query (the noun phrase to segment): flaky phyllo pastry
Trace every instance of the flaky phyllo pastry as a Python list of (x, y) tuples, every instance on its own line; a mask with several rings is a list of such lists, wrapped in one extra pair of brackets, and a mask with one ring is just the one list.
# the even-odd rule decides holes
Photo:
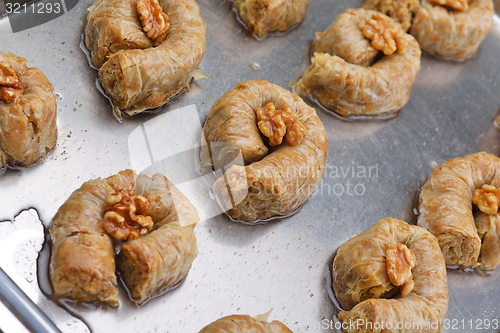
[(57, 134), (56, 122), (57, 118), (57, 107), (52, 85), (44, 74), (37, 68), (26, 66), (27, 60), (12, 53), (0, 52), (0, 171), (8, 166), (30, 166), (46, 155), (55, 146)]
[(256, 37), (264, 37), (271, 32), (284, 32), (303, 21), (307, 13), (310, 0), (235, 0), (233, 5), (239, 17), (249, 31)]
[(93, 65), (99, 69), (99, 80), (105, 92), (115, 106), (115, 115), (120, 116), (120, 110), (133, 114), (142, 110), (156, 108), (161, 106), (188, 87), (200, 64), (204, 55), (206, 46), (206, 27), (198, 6), (195, 0), (98, 0), (88, 10), (84, 35), (86, 48), (90, 51)]
[[(350, 239), (339, 248), (334, 259), (331, 272), (335, 296), (343, 310), (338, 317), (340, 321), (347, 324), (343, 332), (357, 333), (372, 332), (413, 332), (440, 333), (449, 303), (445, 262), (436, 239), (431, 233), (424, 229), (393, 218), (385, 218), (360, 234)], [(385, 326), (383, 331), (372, 328)]]
[(246, 315), (232, 315), (221, 318), (203, 328), (199, 333), (291, 333), (293, 332), (282, 323), (278, 321), (267, 322), (268, 313), (266, 314), (253, 317)]
[(396, 114), (409, 100), (412, 84), (420, 69), (420, 48), (415, 38), (405, 32), (398, 23), (380, 12), (364, 9), (349, 9), (338, 17), (327, 30), (317, 33), (312, 45), (313, 56), (311, 65), (299, 81), (295, 84), (294, 89), (302, 96), (312, 98), (328, 109), (342, 116), (353, 118), (370, 116), (385, 117)]
[(500, 220), (498, 210), (500, 198), (500, 159), (493, 155), (482, 152), (459, 158), (455, 158), (440, 165), (434, 170), (422, 189), (419, 198), (419, 211), (418, 224), (430, 230), (437, 238), (447, 264), (463, 267), (477, 267), (483, 270), (493, 270), (500, 262)]
[[(282, 88), (263, 80), (240, 82), (234, 89), (227, 92), (211, 106), (203, 131), (203, 138), (207, 142), (201, 154), (202, 165), (212, 167), (216, 170), (228, 170), (215, 183), (213, 188), (224, 209), (231, 217), (250, 222), (288, 214), (299, 208), (312, 192), (321, 178), (324, 171), (328, 148), (325, 128), (313, 108), (309, 107), (301, 98)], [(239, 164), (234, 162), (240, 156), (243, 162)]]
[(441, 56), (461, 60), (472, 58), (477, 52), (480, 44), (492, 29), (494, 20), (494, 9), (492, 0), (429, 0), (421, 2), (417, 0), (366, 0), (362, 7), (369, 9), (377, 10), (389, 16), (400, 23), (404, 30), (412, 34), (419, 43), (422, 50)]
[[(49, 230), (52, 243), (52, 252), (50, 264), (50, 279), (56, 296), (84, 302), (99, 302), (116, 308), (119, 304), (116, 270), (120, 273), (120, 277), (133, 300), (141, 304), (176, 287), (184, 279), (197, 255), (197, 247), (194, 228), (199, 219), (195, 208), (183, 194), (161, 174), (156, 174), (151, 178), (144, 175), (137, 176), (133, 170), (125, 170), (111, 177), (87, 181), (79, 189), (75, 191), (59, 209), (53, 220)], [(122, 240), (121, 249), (115, 259), (114, 244), (116, 240)]]
[(473, 57), (477, 52), (480, 44), (485, 38), (491, 30), (493, 26), (494, 8), (492, 0), (430, 0), (422, 3), (420, 8), (414, 17), (410, 33), (414, 36), (421, 46), (422, 50), (442, 56), (461, 60)]

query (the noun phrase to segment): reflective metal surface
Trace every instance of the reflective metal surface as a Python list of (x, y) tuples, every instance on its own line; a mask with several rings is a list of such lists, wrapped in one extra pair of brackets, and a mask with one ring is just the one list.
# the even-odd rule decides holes
[[(256, 226), (237, 225), (223, 215), (209, 193), (210, 179), (199, 173), (197, 158), (201, 127), (212, 103), (239, 82), (248, 79), (265, 79), (284, 87), (301, 76), (309, 65), (309, 46), (315, 31), (325, 30), (340, 12), (361, 5), (360, 1), (316, 0), (312, 2), (305, 22), (287, 35), (255, 41), (239, 24), (228, 0), (199, 0), (200, 6), (207, 25), (207, 53), (200, 69), (208, 78), (195, 81), (188, 92), (164, 107), (156, 114), (139, 115), (119, 123), (114, 119), (108, 102), (95, 87), (96, 72), (90, 68), (80, 46), (83, 20), (91, 0), (81, 0), (76, 7), (63, 16), (35, 28), (13, 34), (6, 19), (0, 20), (0, 49), (26, 57), (29, 65), (38, 67), (48, 76), (58, 95), (58, 145), (40, 165), (27, 169), (9, 170), (0, 177), (0, 220), (11, 220), (23, 210), (34, 207), (46, 228), (57, 210), (70, 194), (88, 179), (108, 176), (129, 167), (146, 172), (161, 171), (179, 187), (197, 207), (202, 220), (195, 229), (200, 253), (185, 281), (179, 288), (138, 308), (128, 301), (123, 290), (120, 310), (78, 309), (80, 315), (93, 332), (197, 332), (204, 326), (224, 315), (237, 314), (257, 315), (273, 308), (270, 319), (283, 321), (293, 332), (330, 332), (330, 320), (336, 312), (327, 292), (326, 278), (333, 252), (345, 241), (387, 216), (413, 221), (414, 198), (418, 188), (429, 176), (434, 166), (452, 158), (480, 151), (500, 154), (500, 131), (492, 124), (500, 108), (500, 22), (497, 15), (493, 30), (483, 43), (476, 58), (464, 63), (447, 62), (424, 54), (421, 71), (414, 84), (410, 101), (397, 118), (382, 122), (344, 122), (320, 110), (318, 114), (327, 129), (329, 149), (326, 171), (316, 191), (297, 214), (282, 221)], [(486, 329), (485, 320), (500, 319), (500, 268), (487, 277), (449, 270), (450, 305), (447, 316), (451, 327), (444, 332), (497, 332), (492, 326)], [(53, 306), (46, 298), (35, 298), (35, 302), (64, 333), (76, 327), (59, 318), (63, 312), (49, 309)], [(6, 332), (19, 332), (15, 327), (0, 319), (0, 328)], [(0, 307), (0, 318), (6, 318), (5, 308)], [(29, 285), (39, 295), (36, 284)], [(39, 275), (46, 280), (46, 270)]]

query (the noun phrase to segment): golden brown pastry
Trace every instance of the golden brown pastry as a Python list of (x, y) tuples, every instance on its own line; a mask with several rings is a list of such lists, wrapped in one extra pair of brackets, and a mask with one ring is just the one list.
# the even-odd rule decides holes
[(301, 22), (305, 19), (307, 13), (310, 0), (235, 0), (233, 4), (234, 8), (245, 25), (248, 30), (256, 37), (265, 37), (268, 33), (277, 31), (282, 32), (286, 31), (295, 25)]
[(44, 74), (37, 68), (27, 68), (25, 59), (14, 54), (0, 51), (0, 171), (8, 166), (21, 166), (26, 167), (35, 163), (53, 149), (56, 141), (57, 135), (56, 121), (57, 117), (57, 107), (52, 85)]
[(376, 10), (381, 12), (390, 17), (399, 23), (400, 23), (404, 31), (408, 31), (411, 26), (412, 22), (413, 15), (416, 14), (420, 7), (420, 2), (417, 0), (366, 0), (362, 7), (368, 9)]
[(262, 319), (258, 316), (254, 318), (247, 315), (230, 315), (232, 316), (223, 317), (203, 328), (199, 333), (293, 333), (284, 324), (278, 321), (267, 322), (267, 319)]
[(152, 297), (163, 293), (176, 286), (186, 275), (197, 254), (196, 240), (193, 229), (199, 220), (196, 210), (184, 195), (161, 174), (156, 174), (151, 178), (144, 175), (137, 176), (133, 170), (124, 170), (113, 176), (103, 179), (98, 178), (84, 183), (80, 189), (76, 190), (60, 208), (53, 219), (49, 230), (52, 243), (52, 251), (50, 265), (50, 276), (55, 296), (65, 297), (84, 302), (100, 302), (113, 307), (119, 306), (113, 243), (113, 238), (123, 240), (121, 250), (116, 259), (117, 268), (132, 298), (140, 304)]
[(498, 213), (491, 215), (479, 211), (475, 217), (475, 223), (478, 234), (481, 240), (481, 250), (478, 259), (478, 267), (483, 270), (493, 270), (500, 262), (500, 214)]
[[(86, 21), (85, 32), (85, 45), (90, 52), (94, 66), (99, 68), (99, 79), (105, 92), (111, 98), (116, 112), (119, 116), (121, 110), (131, 114), (147, 109), (160, 107), (187, 87), (204, 56), (206, 45), (206, 27), (198, 6), (195, 0), (159, 0), (159, 6), (157, 0), (98, 0), (89, 10)], [(157, 11), (147, 10), (155, 7)], [(158, 11), (161, 5), (162, 12)]]
[[(367, 117), (382, 117), (397, 113), (409, 100), (412, 84), (420, 69), (420, 59), (421, 53), (419, 45), (411, 35), (405, 33), (399, 24), (382, 13), (360, 8), (362, 9), (351, 9), (339, 15), (337, 19), (326, 31), (317, 33), (317, 37), (312, 46), (314, 53), (312, 64), (303, 76), (295, 85), (295, 89), (300, 95), (309, 97), (318, 102), (324, 107), (341, 115), (352, 118)], [(381, 59), (376, 58), (383, 53)]]
[[(493, 26), (494, 9), (492, 0), (473, 0), (465, 1), (448, 1), (436, 0), (424, 2), (414, 18), (410, 32), (420, 44), (422, 50), (442, 56), (461, 60), (471, 58), (476, 54), (480, 44), (491, 30)], [(455, 10), (453, 6), (458, 6)]]
[[(202, 165), (212, 165), (217, 169), (228, 169), (223, 177), (219, 178), (214, 185), (214, 190), (227, 213), (233, 218), (248, 221), (266, 219), (270, 217), (286, 215), (296, 210), (310, 195), (321, 178), (324, 171), (328, 148), (325, 128), (313, 108), (309, 107), (301, 98), (282, 88), (264, 80), (242, 81), (214, 103), (208, 115), (203, 133), (209, 148), (209, 154), (202, 154)], [(238, 165), (231, 166), (232, 161), (240, 152), (246, 166)], [(282, 143), (274, 146), (269, 142), (275, 139)], [(271, 136), (271, 140), (261, 134), (262, 130)]]
[(400, 325), (410, 324), (411, 329), (404, 332), (441, 332), (443, 322), (449, 303), (445, 263), (436, 238), (425, 229), (391, 218), (385, 218), (357, 236), (350, 239), (339, 248), (332, 265), (332, 279), (335, 296), (344, 310), (339, 315), (339, 320), (345, 324), (362, 322), (360, 326), (344, 325), (343, 332), (354, 332), (358, 333), (379, 331), (371, 328), (384, 324), (388, 332), (402, 332)]
[[(418, 225), (430, 230), (437, 238), (447, 264), (463, 267), (477, 267), (484, 270), (493, 269), (498, 263), (500, 255), (497, 249), (500, 245), (497, 234), (498, 187), (500, 187), (500, 159), (493, 155), (482, 152), (459, 158), (455, 158), (440, 165), (436, 168), (422, 188), (419, 198), (419, 210)], [(479, 213), (475, 222), (472, 207), (476, 207), (484, 213)]]

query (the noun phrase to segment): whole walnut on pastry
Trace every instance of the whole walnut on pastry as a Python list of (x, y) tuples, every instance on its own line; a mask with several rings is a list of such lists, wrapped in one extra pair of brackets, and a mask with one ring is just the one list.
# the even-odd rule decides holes
[(368, 9), (377, 10), (390, 17), (399, 23), (405, 32), (409, 30), (411, 26), (413, 17), (420, 7), (420, 1), (416, 0), (366, 0), (362, 7)]

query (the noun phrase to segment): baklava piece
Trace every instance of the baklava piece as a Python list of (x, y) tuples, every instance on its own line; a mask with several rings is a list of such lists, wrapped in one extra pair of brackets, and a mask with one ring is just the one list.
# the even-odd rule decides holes
[(447, 264), (453, 266), (477, 268), (484, 270), (493, 270), (500, 261), (500, 250), (498, 205), (500, 201), (500, 159), (493, 155), (482, 152), (450, 160), (438, 166), (432, 173), (420, 192), (418, 224), (432, 232), (437, 238)]
[(278, 321), (267, 322), (267, 315), (252, 317), (245, 315), (232, 315), (230, 316), (224, 317), (204, 327), (199, 333), (293, 333), (284, 324)]
[(391, 218), (385, 218), (360, 234), (350, 239), (339, 248), (334, 259), (331, 272), (335, 296), (343, 310), (339, 313), (338, 318), (343, 324), (343, 332), (360, 333), (380, 331), (377, 327), (389, 332), (440, 333), (449, 303), (445, 262), (436, 238), (429, 232), (421, 227), (409, 225), (403, 221)]
[(312, 47), (314, 54), (311, 65), (294, 87), (299, 95), (315, 100), (325, 108), (334, 112), (342, 117), (353, 119), (371, 117), (387, 117), (395, 114), (408, 102), (413, 82), (420, 69), (421, 50), (415, 38), (405, 32), (398, 23), (380, 12), (362, 9), (351, 9), (339, 15), (336, 21), (324, 32), (318, 32)]
[(420, 44), (422, 50), (441, 56), (461, 60), (465, 60), (473, 57), (477, 52), (480, 44), (485, 38), (491, 30), (493, 26), (494, 9), (492, 0), (430, 0), (423, 3), (413, 20), (413, 22), (410, 32)]
[[(98, 179), (87, 181), (69, 197), (56, 214), (49, 229), (52, 243), (52, 251), (50, 265), (50, 279), (56, 296), (83, 302), (97, 302), (113, 307), (119, 307), (119, 299), (115, 269), (120, 273), (121, 278), (134, 301), (141, 304), (156, 296), (163, 294), (178, 285), (187, 274), (197, 254), (197, 248), (194, 227), (199, 220), (196, 209), (180, 191), (161, 174), (156, 174), (151, 178), (144, 175), (137, 176), (133, 170), (126, 170), (105, 179)], [(121, 250), (115, 260), (114, 245), (117, 241), (121, 241)]]
[(245, 25), (248, 30), (255, 36), (259, 38), (267, 36), (271, 32), (284, 32), (303, 21), (307, 13), (310, 0), (235, 0), (233, 6), (237, 13), (240, 19)]
[(114, 113), (119, 118), (122, 110), (131, 115), (141, 111), (160, 107), (188, 87), (205, 54), (206, 44), (206, 27), (196, 0), (98, 0), (88, 11), (84, 33), (85, 46), (90, 52), (93, 65), (99, 69), (99, 80), (106, 94), (111, 100), (115, 108)]
[[(225, 170), (225, 174), (214, 183), (214, 190), (224, 209), (232, 218), (250, 222), (277, 216), (285, 216), (299, 208), (308, 198), (320, 180), (324, 171), (328, 148), (325, 128), (313, 108), (309, 107), (300, 97), (278, 86), (263, 80), (240, 82), (234, 89), (227, 92), (213, 104), (207, 118), (203, 133), (207, 145), (208, 153), (202, 154), (202, 164), (210, 166), (217, 170)], [(238, 165), (233, 162), (237, 156), (241, 156), (244, 165)]]
[(57, 118), (57, 107), (52, 85), (44, 74), (37, 68), (27, 68), (25, 59), (14, 54), (0, 51), (0, 170), (10, 166), (28, 167), (34, 164), (54, 148), (57, 136), (56, 122)]

